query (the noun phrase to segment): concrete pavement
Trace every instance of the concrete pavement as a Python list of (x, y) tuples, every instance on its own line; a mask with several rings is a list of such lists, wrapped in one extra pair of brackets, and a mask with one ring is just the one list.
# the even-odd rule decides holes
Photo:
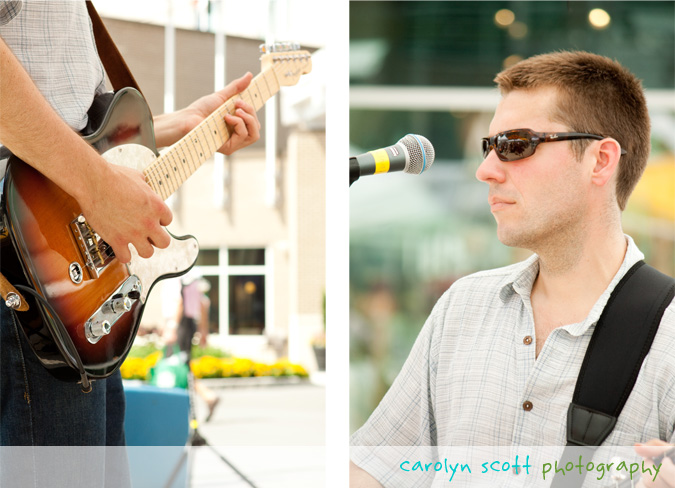
[[(319, 376), (318, 381), (276, 386), (222, 387), (216, 382), (204, 383), (219, 395), (221, 401), (209, 423), (199, 422), (198, 431), (214, 448), (203, 447), (193, 448), (191, 454), (191, 486), (200, 488), (225, 487), (230, 488), (251, 487), (220, 458), (220, 454), (259, 488), (313, 488), (325, 486), (325, 389)], [(201, 398), (196, 398), (197, 420), (203, 420), (208, 409)]]

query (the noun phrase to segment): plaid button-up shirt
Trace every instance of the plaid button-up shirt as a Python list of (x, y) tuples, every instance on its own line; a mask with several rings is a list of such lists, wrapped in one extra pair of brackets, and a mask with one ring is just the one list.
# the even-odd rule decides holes
[[(356, 446), (526, 446), (564, 445), (566, 441), (566, 417), (582, 362), (594, 328), (613, 289), (629, 268), (644, 256), (628, 236), (628, 246), (624, 260), (618, 272), (583, 322), (558, 327), (551, 332), (539, 356), (535, 358), (535, 331), (530, 295), (538, 270), (538, 257), (534, 255), (523, 262), (503, 268), (481, 272), (460, 279), (441, 297), (424, 326), (403, 368), (383, 400), (365, 424), (352, 436), (351, 445)], [(675, 442), (675, 301), (664, 312), (658, 333), (644, 362), (636, 384), (606, 445), (628, 446), (654, 438)], [(353, 455), (353, 461), (367, 469), (364, 459)]]
[(0, 0), (0, 35), (29, 74), (40, 91), (55, 110), (68, 125), (78, 131), (84, 128), (88, 121), (87, 114), (95, 95), (105, 90), (104, 71), (98, 56), (88, 13), (84, 0)]

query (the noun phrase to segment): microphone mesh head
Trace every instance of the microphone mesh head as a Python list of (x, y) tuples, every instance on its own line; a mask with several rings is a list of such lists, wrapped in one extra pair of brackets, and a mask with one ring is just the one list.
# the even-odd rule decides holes
[(399, 143), (405, 146), (410, 156), (403, 171), (412, 174), (420, 174), (431, 166), (435, 157), (435, 152), (433, 147), (429, 140), (423, 136), (412, 134), (408, 134), (399, 140)]

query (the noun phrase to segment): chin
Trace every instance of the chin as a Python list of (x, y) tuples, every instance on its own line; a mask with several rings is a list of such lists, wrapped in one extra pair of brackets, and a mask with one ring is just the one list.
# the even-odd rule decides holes
[(530, 248), (529, 244), (532, 243), (532, 236), (518, 229), (509, 229), (499, 225), (497, 232), (497, 236), (501, 243), (507, 246), (512, 247), (528, 249)]

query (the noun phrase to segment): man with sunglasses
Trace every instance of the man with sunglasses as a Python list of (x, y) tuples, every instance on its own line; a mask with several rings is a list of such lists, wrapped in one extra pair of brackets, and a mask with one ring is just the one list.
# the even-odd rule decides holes
[[(501, 243), (535, 252), (527, 261), (499, 269), (480, 272), (458, 280), (438, 301), (394, 384), (365, 425), (352, 436), (352, 446), (547, 446), (566, 444), (567, 412), (591, 335), (614, 287), (634, 264), (644, 257), (621, 227), (621, 214), (646, 165), (650, 147), (650, 123), (641, 83), (621, 65), (602, 56), (581, 52), (559, 52), (529, 58), (499, 73), (495, 80), (503, 95), (482, 145), (484, 160), (475, 174), (479, 180), (489, 185), (488, 201)], [(654, 342), (616, 425), (603, 445), (624, 446), (646, 443), (653, 447), (637, 447), (638, 454), (648, 458), (664, 450), (668, 442), (675, 444), (675, 302), (666, 309)], [(386, 486), (392, 475), (375, 462), (379, 451), (353, 449), (351, 486), (378, 486), (376, 479)], [(658, 479), (644, 481), (644, 487), (675, 487), (675, 465), (664, 459)]]

